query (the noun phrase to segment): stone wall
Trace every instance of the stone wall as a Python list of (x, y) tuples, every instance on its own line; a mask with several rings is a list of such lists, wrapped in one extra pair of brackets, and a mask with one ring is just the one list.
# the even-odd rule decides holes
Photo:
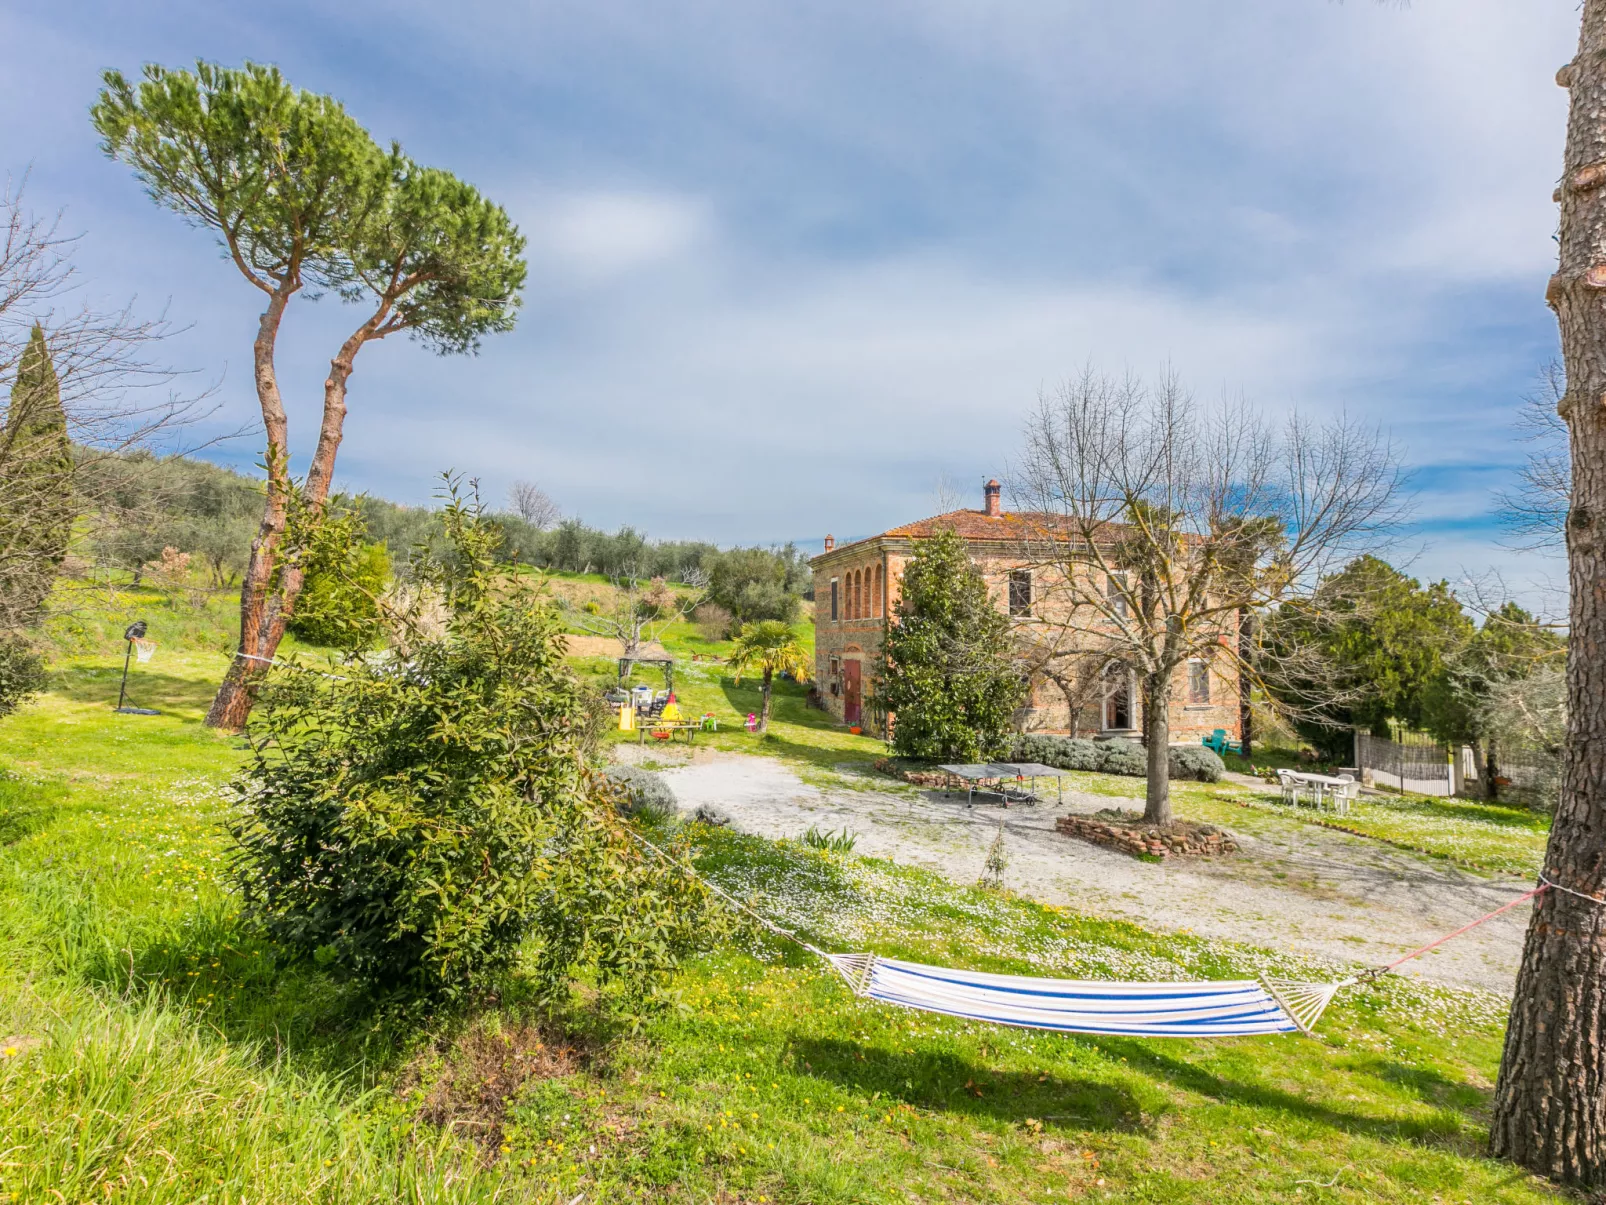
[(1177, 856), (1216, 856), (1237, 851), (1239, 846), (1229, 833), (1211, 826), (1182, 821), (1163, 828), (1118, 815), (1096, 814), (1094, 816), (1066, 815), (1056, 821), (1056, 830), (1066, 835), (1133, 855), (1144, 855), (1162, 858)]

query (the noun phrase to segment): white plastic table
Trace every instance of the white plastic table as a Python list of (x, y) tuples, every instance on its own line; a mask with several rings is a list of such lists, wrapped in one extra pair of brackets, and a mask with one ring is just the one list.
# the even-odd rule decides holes
[(1307, 772), (1290, 771), (1290, 777), (1297, 782), (1310, 786), (1313, 792), (1313, 801), (1319, 810), (1324, 795), (1330, 796), (1338, 814), (1348, 814), (1348, 796), (1342, 789), (1353, 783), (1352, 779)]

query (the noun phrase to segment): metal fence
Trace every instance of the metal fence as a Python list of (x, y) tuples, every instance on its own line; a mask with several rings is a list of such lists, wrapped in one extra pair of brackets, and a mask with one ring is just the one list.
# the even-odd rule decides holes
[(1428, 795), (1452, 796), (1455, 786), (1453, 765), (1448, 747), (1423, 734), (1401, 733), (1401, 740), (1390, 740), (1357, 731), (1355, 735), (1355, 754), (1363, 782), (1370, 781), (1373, 785)]

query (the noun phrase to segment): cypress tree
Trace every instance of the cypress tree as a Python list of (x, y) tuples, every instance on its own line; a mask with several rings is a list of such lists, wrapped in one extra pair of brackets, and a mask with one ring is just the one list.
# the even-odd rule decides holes
[(57, 376), (41, 326), (36, 324), (19, 361), (0, 435), (0, 630), (14, 630), (36, 622), (67, 550), (76, 514), (71, 447)]
[(900, 755), (922, 759), (972, 762), (1006, 753), (1013, 739), (1012, 720), (1026, 687), (1012, 653), (1009, 618), (995, 607), (983, 577), (971, 561), (964, 543), (954, 532), (943, 532), (920, 543), (904, 572), (899, 608), (887, 631), (883, 655), (877, 667), (880, 701), (892, 714), (892, 745)]

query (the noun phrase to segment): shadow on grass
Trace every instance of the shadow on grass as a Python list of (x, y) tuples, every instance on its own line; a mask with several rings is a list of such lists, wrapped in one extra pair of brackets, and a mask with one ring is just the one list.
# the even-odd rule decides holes
[[(202, 712), (209, 706), (221, 677), (221, 670), (216, 679), (154, 672), (147, 667), (134, 666), (130, 668), (126, 705), (167, 711)], [(76, 703), (103, 703), (109, 711), (117, 706), (122, 666), (114, 668), (70, 668), (53, 675), (52, 693)]]
[(10, 777), (0, 770), (0, 846), (10, 845), (38, 831), (45, 826), (57, 807), (66, 801), (68, 793), (64, 785), (50, 782), (31, 782), (20, 778)]
[(1093, 1080), (1071, 1080), (1026, 1072), (1000, 1072), (946, 1052), (894, 1053), (840, 1040), (794, 1037), (788, 1046), (799, 1070), (858, 1091), (880, 1092), (883, 1096), (919, 1107), (1014, 1122), (1031, 1118), (1076, 1129), (1136, 1131), (1141, 1128), (1141, 1111), (1137, 1101), (1125, 1088)]
[(1437, 1107), (1453, 1109), (1481, 1121), (1486, 1121), (1492, 1098), (1492, 1092), (1451, 1078), (1429, 1068), (1413, 1067), (1393, 1060), (1366, 1066), (1365, 1070), (1383, 1080), (1408, 1088), (1420, 1099)]
[(265, 1060), (290, 1062), (303, 1070), (339, 1075), (359, 1070), (362, 1077), (397, 1066), (414, 1048), (413, 1036), (441, 1018), (381, 1001), (305, 961), (281, 960), (265, 940), (251, 931), (230, 905), (222, 904), (184, 914), (163, 931), (150, 932), (134, 948), (117, 950), (104, 946), (82, 964), (83, 977), (121, 995), (153, 994), (203, 1028), (214, 1030), (236, 1043), (256, 1044)]
[[(1114, 1059), (1124, 1059), (1128, 1065), (1180, 1088), (1222, 1103), (1274, 1111), (1349, 1133), (1385, 1141), (1402, 1140), (1437, 1149), (1460, 1148), (1472, 1153), (1477, 1143), (1468, 1133), (1463, 1123), (1478, 1120), (1471, 1110), (1447, 1107), (1436, 1100), (1429, 1102), (1438, 1112), (1425, 1116), (1373, 1116), (1339, 1109), (1266, 1084), (1230, 1079), (1176, 1057), (1165, 1054), (1142, 1042), (1121, 1040), (1093, 1040), (1089, 1044)], [(1450, 1086), (1454, 1083), (1432, 1074), (1400, 1066), (1413, 1077), (1428, 1076)], [(1267, 1059), (1268, 1065), (1275, 1066), (1275, 1060)]]

